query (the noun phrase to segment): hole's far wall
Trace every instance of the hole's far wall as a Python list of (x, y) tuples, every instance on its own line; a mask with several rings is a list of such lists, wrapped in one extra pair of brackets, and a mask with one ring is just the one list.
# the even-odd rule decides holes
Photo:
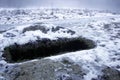
[(10, 63), (19, 62), (33, 59), (40, 58), (48, 57), (48, 56), (61, 54), (66, 52), (70, 52), (80, 50), (84, 50), (94, 48), (96, 46), (94, 42), (91, 40), (90, 40), (83, 38), (60, 38), (56, 40), (45, 39), (39, 40), (38, 40), (34, 42), (30, 42), (22, 45), (16, 44), (16, 43), (7, 47), (4, 48), (4, 52), (3, 57), (5, 57), (6, 61)]

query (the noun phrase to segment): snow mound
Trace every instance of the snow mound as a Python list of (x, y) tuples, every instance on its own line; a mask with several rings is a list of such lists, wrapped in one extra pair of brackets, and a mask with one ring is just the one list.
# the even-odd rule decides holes
[(19, 26), (13, 29), (7, 31), (2, 34), (1, 35), (1, 47), (2, 49), (3, 45), (5, 46), (15, 43), (21, 44), (28, 43), (30, 41), (34, 41), (38, 39), (46, 38), (53, 39), (53, 40), (58, 38), (65, 37), (69, 38), (74, 37), (76, 37), (77, 36), (74, 31), (68, 29), (62, 28), (64, 27), (56, 26), (51, 24), (43, 23), (36, 23), (32, 25), (29, 25)]

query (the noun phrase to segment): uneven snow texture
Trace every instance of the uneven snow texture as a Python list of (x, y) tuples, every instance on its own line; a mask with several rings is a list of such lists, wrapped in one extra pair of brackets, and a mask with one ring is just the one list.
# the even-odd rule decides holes
[(82, 9), (84, 10), (76, 9), (43, 9), (45, 8), (41, 9), (21, 9), (23, 8), (19, 9), (11, 9), (13, 8), (9, 9), (2, 9), (1, 7), (0, 12), (0, 23), (1, 25), (8, 24), (21, 24), (25, 23), (23, 24), (29, 23), (41, 21), (44, 20), (42, 21), (49, 20), (59, 20), (70, 19), (74, 19), (87, 18), (94, 17), (109, 16), (116, 16), (113, 14), (117, 14), (115, 13), (111, 13), (108, 11), (102, 11), (94, 10)]
[[(90, 79), (94, 78), (98, 77), (96, 76), (101, 74), (101, 68), (105, 67), (103, 66), (108, 66), (116, 69), (120, 71), (120, 16), (119, 14), (115, 14), (102, 12), (92, 11), (90, 14), (90, 11), (88, 11), (88, 13), (87, 17), (83, 14), (87, 11), (82, 10), (78, 11), (80, 10), (53, 10), (55, 16), (53, 17), (53, 13), (51, 12), (52, 10), (44, 10), (43, 12), (41, 9), (39, 13), (39, 10), (24, 10), (21, 12), (26, 12), (27, 16), (22, 14), (21, 15), (20, 17), (15, 17), (18, 12), (16, 14), (15, 11), (17, 10), (10, 10), (12, 12), (16, 15), (10, 14), (8, 15), (8, 10), (1, 10), (0, 13), (2, 15), (1, 20), (0, 19), (1, 24), (11, 24), (12, 22), (12, 20), (10, 20), (10, 23), (5, 17), (4, 21), (2, 21), (3, 19), (6, 15), (3, 15), (3, 13), (6, 13), (11, 19), (13, 19), (13, 22), (18, 24), (19, 23), (24, 23), (20, 21), (23, 21), (32, 20), (27, 23), (39, 21), (46, 20), (44, 24), (41, 24), (49, 28), (50, 29), (47, 33), (43, 33), (43, 32), (39, 30), (22, 32), (24, 28), (28, 27), (32, 24), (24, 24), (9, 30), (0, 34), (0, 45), (1, 55), (4, 48), (4, 47), (14, 43), (24, 44), (30, 41), (34, 41), (38, 39), (39, 38), (45, 38), (56, 39), (59, 37), (66, 37), (70, 38), (72, 37), (81, 36), (92, 40), (96, 42), (97, 46), (95, 49), (80, 51), (72, 52), (57, 56), (53, 56), (49, 57), (50, 59), (55, 60), (60, 60), (65, 57), (69, 57), (71, 59), (75, 62), (80, 64), (84, 69), (88, 70), (88, 74), (84, 76), (84, 79), (87, 80), (92, 80)], [(0, 71), (2, 75), (2, 73), (5, 67), (5, 65), (10, 65), (3, 60), (3, 58), (0, 58), (1, 59), (0, 64), (1, 64)], [(64, 27), (55, 32), (52, 32), (51, 29), (57, 26), (61, 26)], [(42, 18), (40, 16), (52, 19), (51, 21), (47, 21), (46, 19), (39, 19), (35, 17), (39, 17)], [(71, 33), (67, 33), (68, 29), (70, 29), (76, 32), (74, 35), (71, 35)], [(56, 16), (59, 17), (57, 21), (55, 17)], [(83, 11), (83, 13), (80, 13), (80, 11)], [(89, 15), (91, 14), (94, 14), (93, 16)], [(65, 12), (65, 13), (62, 12), (66, 11)], [(29, 14), (29, 15), (27, 14), (28, 12)], [(20, 20), (17, 19), (20, 18)], [(14, 65), (16, 64), (11, 64)], [(61, 19), (62, 17), (62, 21)]]

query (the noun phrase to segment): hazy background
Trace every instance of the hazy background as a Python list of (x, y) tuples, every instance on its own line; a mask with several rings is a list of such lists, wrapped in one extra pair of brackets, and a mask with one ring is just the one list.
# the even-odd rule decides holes
[(0, 7), (16, 7), (14, 8), (18, 7), (16, 8), (29, 7), (48, 7), (57, 8), (55, 7), (60, 8), (81, 8), (96, 9), (102, 9), (106, 10), (104, 9), (115, 10), (120, 10), (120, 0), (0, 0)]

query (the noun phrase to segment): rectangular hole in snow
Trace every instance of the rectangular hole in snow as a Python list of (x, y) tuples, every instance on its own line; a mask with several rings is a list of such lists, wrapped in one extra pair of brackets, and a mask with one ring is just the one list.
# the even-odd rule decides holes
[(57, 55), (62, 53), (75, 51), (79, 50), (83, 50), (90, 49), (96, 47), (95, 43), (91, 40), (83, 38), (79, 38), (80, 37), (76, 38), (60, 38), (56, 40), (45, 39), (39, 40), (33, 42), (29, 42), (25, 44), (21, 45), (20, 45), (16, 43), (7, 47), (4, 48), (4, 54), (2, 55), (5, 59), (6, 61), (10, 63), (21, 62), (28, 60), (30, 60), (38, 58), (42, 58), (47, 57), (53, 55)]

